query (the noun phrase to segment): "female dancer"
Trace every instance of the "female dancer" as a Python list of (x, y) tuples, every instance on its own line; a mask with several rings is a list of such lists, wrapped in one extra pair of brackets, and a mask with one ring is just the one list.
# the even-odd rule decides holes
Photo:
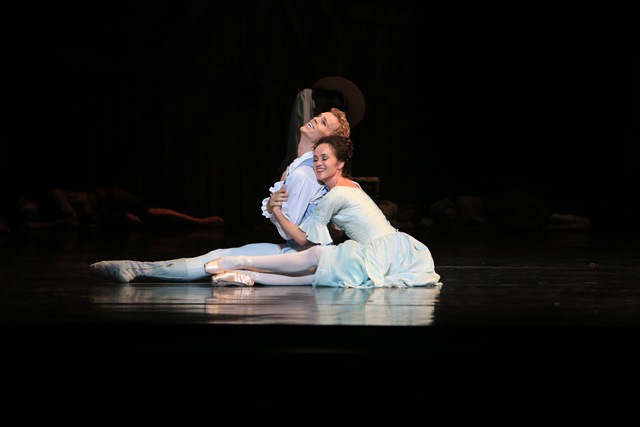
[[(314, 166), (317, 179), (325, 184), (329, 190), (309, 217), (298, 226), (287, 220), (277, 205), (273, 211), (281, 225), (300, 245), (316, 244), (305, 251), (275, 255), (253, 256), (227, 256), (216, 259), (205, 264), (205, 271), (213, 275), (212, 285), (232, 285), (251, 286), (255, 283), (266, 285), (301, 285), (347, 287), (378, 287), (441, 286), (440, 275), (435, 272), (433, 259), (429, 250), (424, 244), (413, 237), (392, 227), (378, 206), (358, 184), (347, 177), (343, 170), (349, 167), (353, 151), (353, 144), (349, 138), (333, 135), (321, 138), (314, 148)], [(328, 226), (329, 221), (342, 230), (350, 239), (333, 246)], [(286, 191), (281, 191), (277, 199), (281, 202), (286, 200)]]

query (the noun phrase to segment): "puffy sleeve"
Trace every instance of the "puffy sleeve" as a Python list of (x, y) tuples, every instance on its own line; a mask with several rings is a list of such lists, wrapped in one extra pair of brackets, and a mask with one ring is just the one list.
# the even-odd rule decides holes
[[(270, 219), (272, 215), (273, 214), (269, 213), (267, 208), (270, 197), (269, 197), (262, 199), (262, 204), (261, 208), (263, 216)], [(272, 194), (277, 191), (282, 187), (283, 183), (283, 181), (278, 181), (271, 187), (269, 189), (270, 194)]]
[(332, 192), (330, 192), (322, 199), (321, 199), (314, 211), (306, 218), (300, 226), (300, 229), (307, 234), (307, 239), (311, 242), (323, 245), (329, 245), (334, 243), (329, 230), (329, 223), (331, 219), (332, 212), (329, 194)]

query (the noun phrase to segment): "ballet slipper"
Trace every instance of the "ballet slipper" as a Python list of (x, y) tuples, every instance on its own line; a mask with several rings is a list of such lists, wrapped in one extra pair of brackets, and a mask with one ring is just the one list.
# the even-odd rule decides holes
[(215, 275), (221, 273), (235, 270), (246, 269), (250, 269), (251, 265), (251, 261), (249, 257), (243, 256), (228, 256), (224, 258), (227, 264), (233, 264), (233, 267), (225, 268), (220, 265), (222, 258), (218, 258), (212, 261), (210, 261), (204, 264), (204, 269), (207, 274)]
[(226, 272), (220, 273), (212, 277), (212, 286), (236, 286), (249, 287), (254, 285), (254, 280), (249, 274), (239, 271), (230, 271)]
[(153, 262), (145, 262), (128, 260), (106, 261), (97, 262), (90, 265), (90, 271), (94, 274), (113, 279), (122, 283), (128, 283), (133, 281), (139, 277), (143, 277), (153, 279), (172, 281), (189, 281), (190, 279), (187, 270), (185, 259), (176, 259), (176, 260)]
[(127, 260), (122, 260), (120, 261), (102, 261), (94, 263), (90, 265), (90, 271), (94, 274), (113, 279), (122, 283), (127, 283), (132, 281), (136, 278), (144, 263)]
[(218, 274), (228, 271), (222, 268), (219, 263), (220, 263), (220, 258), (215, 259), (204, 264), (204, 269), (207, 274), (215, 275)]

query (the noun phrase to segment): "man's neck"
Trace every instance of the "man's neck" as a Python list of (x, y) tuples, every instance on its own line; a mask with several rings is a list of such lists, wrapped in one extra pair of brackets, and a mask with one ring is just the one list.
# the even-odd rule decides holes
[(301, 142), (298, 147), (298, 153), (297, 151), (298, 157), (300, 157), (306, 153), (308, 152), (312, 152), (313, 150), (313, 144), (306, 144), (303, 142)]

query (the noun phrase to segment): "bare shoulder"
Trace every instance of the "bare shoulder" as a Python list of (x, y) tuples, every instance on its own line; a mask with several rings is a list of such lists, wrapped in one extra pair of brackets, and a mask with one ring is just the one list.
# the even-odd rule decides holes
[(353, 188), (361, 188), (359, 184), (356, 182), (349, 179), (346, 179), (344, 182), (343, 186)]

